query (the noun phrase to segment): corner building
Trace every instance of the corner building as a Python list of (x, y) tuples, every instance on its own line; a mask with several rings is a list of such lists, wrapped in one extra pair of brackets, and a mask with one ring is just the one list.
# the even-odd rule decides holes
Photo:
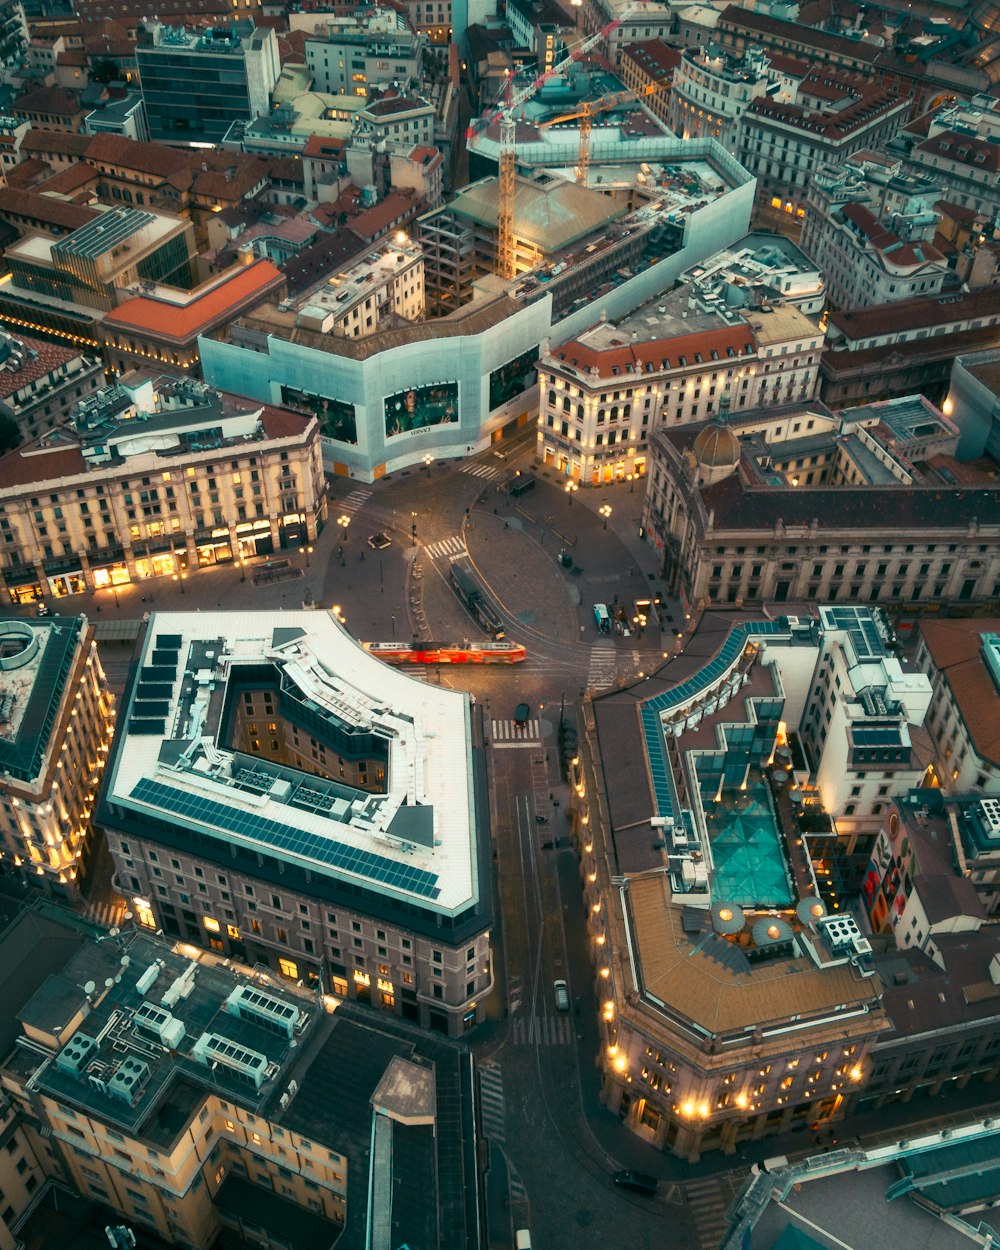
[(472, 708), (467, 696), (420, 683), (370, 657), (328, 613), (285, 612), (158, 614), (151, 619), (122, 709), (98, 814), (117, 867), (117, 879), (141, 925), (207, 947), (245, 964), (263, 963), (288, 981), (302, 981), (339, 997), (360, 999), (448, 1035), (458, 1035), (483, 1019), (483, 1001), (492, 985), (488, 813), (482, 748), (474, 743)]

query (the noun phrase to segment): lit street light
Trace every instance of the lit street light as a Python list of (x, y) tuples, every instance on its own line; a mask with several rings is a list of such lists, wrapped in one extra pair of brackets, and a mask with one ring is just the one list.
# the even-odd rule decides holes
[(307, 568), (310, 567), (310, 561), (309, 557), (313, 550), (312, 546), (300, 546), (299, 551), (300, 555), (304, 555), (305, 557)]
[(347, 532), (349, 523), (351, 518), (346, 514), (341, 514), (337, 520), (337, 524), (342, 527), (343, 535), (343, 542), (347, 542)]
[(603, 527), (606, 531), (608, 524), (608, 520), (612, 512), (612, 508), (610, 504), (603, 504), (598, 510), (599, 514), (604, 518), (603, 523)]
[(433, 462), (434, 457), (429, 453), (424, 455), (423, 462), (428, 475), (429, 477), (431, 465)]
[(573, 496), (578, 489), (578, 483), (571, 480), (566, 483), (564, 488), (567, 495), (568, 506), (572, 505)]

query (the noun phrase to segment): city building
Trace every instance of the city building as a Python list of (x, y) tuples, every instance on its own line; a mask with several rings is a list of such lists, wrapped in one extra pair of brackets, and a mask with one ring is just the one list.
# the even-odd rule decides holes
[(466, 1161), (478, 1134), (468, 1054), (443, 1038), (370, 1022), (333, 998), (230, 963), (208, 951), (132, 929), (98, 936), (69, 914), (26, 912), (3, 933), (0, 948), (7, 972), (0, 1027), (7, 1150), (2, 1169), (6, 1205), (0, 1227), (29, 1241), (51, 1229), (51, 1212), (42, 1205), (48, 1182), (60, 1192), (60, 1210), (83, 1211), (81, 1232), (121, 1220), (139, 1237), (199, 1250), (224, 1239), (271, 1250), (324, 1250), (334, 1244), (376, 1244), (384, 1220), (425, 1246), (482, 1245), (481, 1190)]
[(0, 330), (0, 412), (16, 422), (22, 441), (31, 441), (60, 425), (72, 415), (79, 401), (104, 385), (103, 363), (94, 356), (27, 336), (15, 336)]
[(648, 538), (663, 553), (664, 573), (672, 590), (692, 604), (835, 601), (882, 603), (902, 612), (919, 605), (984, 604), (1000, 594), (1000, 489), (989, 461), (981, 465), (956, 460), (959, 430), (923, 397), (910, 397), (832, 413), (821, 405), (794, 405), (728, 416), (717, 410), (716, 421), (700, 428), (657, 429), (649, 438), (649, 477), (642, 520)]
[(895, 146), (905, 153), (906, 166), (916, 175), (932, 180), (942, 187), (945, 198), (961, 207), (979, 211), (995, 212), (1000, 206), (997, 184), (999, 171), (1000, 113), (997, 101), (989, 96), (977, 96), (969, 103), (962, 101), (948, 103), (916, 123), (898, 136)]
[[(356, 339), (299, 326), (295, 307), (267, 307), (200, 343), (204, 376), (214, 385), (276, 403), (294, 392), (313, 409), (323, 408), (327, 470), (369, 481), (424, 458), (463, 455), (520, 428), (538, 412), (535, 365), (542, 340), (563, 340), (593, 324), (602, 313), (616, 319), (670, 286), (681, 271), (747, 233), (754, 183), (713, 140), (672, 141), (679, 162), (671, 173), (649, 166), (649, 179), (636, 164), (622, 173), (621, 200), (554, 175), (538, 175), (519, 184), (515, 228), (524, 259), (543, 257), (508, 282), (495, 275), (499, 193), (496, 178), (471, 185), (440, 213), (426, 214), (418, 223), (427, 309), (433, 321), (385, 326), (384, 332)], [(306, 272), (306, 251), (285, 266), (293, 300), (333, 265)], [(340, 267), (358, 254), (332, 236)], [(362, 230), (364, 214), (350, 221), (351, 234)], [(293, 266), (306, 276), (293, 281)]]
[(580, 826), (589, 927), (601, 1001), (603, 1102), (648, 1143), (694, 1161), (711, 1148), (733, 1153), (740, 1143), (803, 1124), (822, 1125), (841, 1119), (845, 1098), (866, 1079), (872, 1047), (887, 1025), (869, 944), (836, 898), (827, 903), (818, 894), (823, 862), (810, 859), (799, 828), (831, 827), (814, 786), (788, 791), (789, 770), (813, 778), (823, 759), (804, 762), (797, 744), (799, 723), (811, 691), (822, 681), (828, 647), (853, 633), (860, 647), (879, 645), (874, 620), (865, 608), (833, 609), (812, 623), (790, 618), (734, 622), (708, 612), (678, 657), (634, 687), (598, 697), (591, 702), (593, 770), (576, 788), (588, 820)]
[(122, 96), (106, 100), (96, 109), (86, 115), (83, 126), (83, 133), (90, 135), (110, 133), (139, 142), (149, 141), (150, 137), (142, 94), (136, 91), (130, 91)]
[(6, 255), (12, 279), (4, 295), (7, 304), (21, 298), (28, 304), (50, 299), (107, 312), (115, 306), (123, 289), (146, 282), (162, 282), (183, 288), (191, 286), (195, 248), (193, 225), (181, 219), (128, 206), (107, 209), (85, 224), (58, 240), (44, 235), (30, 235), (6, 247)]
[(3, 679), (0, 691), (0, 859), (5, 874), (46, 895), (66, 901), (78, 900), (93, 840), (92, 815), (113, 725), (113, 705), (87, 618), (67, 616), (40, 621), (0, 617), (0, 671)]
[(1000, 796), (1000, 619), (960, 619), (921, 620), (916, 664), (928, 675), (934, 691), (933, 708), (928, 723), (936, 754), (935, 764), (940, 785), (951, 794)]
[(797, 90), (808, 69), (807, 64), (781, 57), (769, 57), (761, 49), (750, 47), (737, 56), (716, 45), (686, 47), (673, 76), (667, 119), (669, 128), (682, 137), (714, 137), (729, 151), (735, 153), (740, 121), (750, 102), (761, 96), (790, 100), (795, 100)]
[(855, 309), (937, 294), (953, 276), (934, 241), (937, 230), (939, 189), (933, 182), (888, 171), (882, 163), (872, 163), (866, 167), (823, 166), (814, 172), (805, 194), (806, 208), (800, 242), (802, 248), (824, 275), (828, 300), (834, 307)]
[[(857, 403), (882, 401), (918, 393), (938, 404), (950, 402), (961, 431), (960, 453), (964, 457), (982, 454), (989, 428), (990, 401), (977, 392), (971, 405), (963, 402), (962, 386), (967, 375), (960, 361), (977, 358), (980, 351), (1000, 348), (1000, 295), (994, 286), (973, 291), (923, 297), (872, 307), (831, 312), (820, 370), (820, 398), (834, 410)], [(993, 459), (1000, 459), (1000, 443), (995, 436), (991, 443)]]
[(150, 139), (161, 142), (215, 144), (222, 141), (234, 121), (249, 120), (269, 113), (271, 96), (280, 72), (276, 34), (271, 28), (254, 29), (253, 19), (245, 18), (226, 26), (209, 26), (199, 31), (180, 26), (168, 26), (156, 21), (146, 24), (144, 37), (136, 45), (136, 61)]
[(157, 382), (133, 375), (81, 402), (75, 422), (0, 458), (0, 528), (5, 542), (0, 552), (0, 580), (13, 603), (27, 603), (51, 596), (57, 599), (84, 589), (109, 589), (161, 575), (182, 581), (201, 567), (253, 558), (310, 543), (324, 523), (327, 509), (316, 420), (307, 415), (219, 393), (191, 379), (160, 378)]
[[(961, 450), (970, 456), (986, 455), (995, 461), (1000, 461), (1000, 358), (1000, 332), (994, 332), (990, 349), (982, 351), (973, 350), (955, 354), (944, 408), (955, 420), (962, 432)], [(996, 287), (975, 293), (983, 297), (990, 293), (995, 293)], [(991, 316), (987, 324), (996, 324)]]
[(763, 95), (749, 102), (740, 121), (735, 155), (758, 180), (758, 202), (798, 218), (804, 217), (807, 191), (817, 171), (824, 165), (841, 166), (849, 156), (863, 149), (879, 150), (905, 123), (909, 108), (908, 98), (886, 88), (875, 87), (870, 80), (813, 69), (801, 84), (794, 103)]
[(669, 126), (670, 87), (682, 53), (659, 38), (623, 47), (618, 71), (625, 88), (637, 98), (642, 98), (645, 105), (660, 121)]
[(118, 880), (141, 924), (213, 949), (244, 963), (264, 963), (279, 977), (355, 998), (447, 1034), (459, 1035), (484, 1018), (484, 997), (492, 988), (490, 858), (485, 772), (469, 696), (420, 682), (368, 655), (329, 612), (153, 614), (111, 753), (98, 816), (116, 863)]
[(10, 113), (15, 119), (27, 121), (34, 127), (73, 133), (81, 131), (86, 111), (81, 102), (80, 94), (58, 86), (41, 86), (30, 89), (16, 98), (10, 106)]
[(697, 288), (699, 301), (707, 302), (714, 300), (722, 307), (747, 309), (767, 304), (782, 304), (795, 307), (808, 316), (818, 318), (823, 311), (825, 302), (825, 274), (785, 235), (756, 230), (680, 274), (680, 283), (691, 283)]
[(103, 317), (97, 333), (110, 369), (119, 375), (133, 368), (149, 367), (191, 376), (200, 372), (199, 337), (222, 330), (238, 317), (268, 301), (285, 298), (285, 276), (267, 259), (231, 266), (190, 290), (147, 282), (135, 289), (142, 292), (125, 299)]
[(309, 31), (305, 43), (306, 64), (315, 91), (331, 94), (367, 97), (370, 86), (390, 85), (394, 82), (421, 82), (426, 36), (415, 34), (404, 15), (391, 8), (380, 8), (356, 18), (326, 15), (319, 24), (313, 14), (291, 14), (291, 28)]
[(642, 475), (647, 471), (650, 439), (657, 429), (701, 422), (717, 410), (727, 394), (737, 408), (756, 409), (770, 403), (785, 403), (789, 395), (801, 401), (810, 399), (815, 392), (822, 339), (820, 328), (795, 307), (762, 305), (747, 311), (702, 294), (693, 283), (641, 307), (618, 322), (602, 321), (544, 353), (539, 359), (539, 413), (536, 457), (577, 481), (595, 485)]
[[(591, 943), (601, 1001), (603, 1100), (644, 1141), (692, 1160), (801, 1125), (822, 1136), (850, 1130), (850, 1114), (998, 1075), (997, 998), (992, 986), (997, 947), (974, 889), (952, 866), (948, 834), (928, 828), (922, 849), (906, 847), (900, 811), (923, 822), (921, 795), (941, 793), (906, 789), (907, 728), (916, 729), (931, 696), (930, 681), (892, 656), (877, 613), (855, 605), (819, 607), (814, 617), (733, 617), (709, 609), (678, 655), (637, 684), (591, 700), (586, 751), (574, 793)], [(891, 784), (862, 832), (847, 814), (853, 782), (867, 788), (888, 768)], [(814, 709), (825, 696), (835, 716), (837, 684), (850, 674), (851, 714), (825, 737), (816, 732)], [(865, 936), (864, 910), (883, 916), (882, 891), (907, 929), (882, 929), (879, 942)], [(927, 879), (910, 880), (902, 861), (912, 854), (916, 873), (921, 865)], [(885, 700), (884, 678), (904, 700)]]

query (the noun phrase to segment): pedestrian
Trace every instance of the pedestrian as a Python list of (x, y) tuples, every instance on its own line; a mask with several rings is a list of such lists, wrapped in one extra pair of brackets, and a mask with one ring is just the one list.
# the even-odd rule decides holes
[(360, 561), (364, 562), (365, 558), (365, 554), (363, 550), (360, 554)]
[(506, 530), (509, 529), (509, 521), (505, 520), (504, 527), (502, 527)]

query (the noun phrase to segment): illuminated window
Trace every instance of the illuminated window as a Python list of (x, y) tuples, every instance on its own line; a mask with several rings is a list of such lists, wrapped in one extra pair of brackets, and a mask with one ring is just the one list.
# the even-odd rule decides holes
[(251, 1134), (252, 1141), (256, 1144), (261, 1144), (262, 1138), (256, 1131)]
[(239, 940), (239, 931), (237, 927), (228, 923), (226, 927), (228, 937), (235, 940)]
[(225, 1121), (227, 1129), (231, 1131), (235, 1130), (235, 1126), (234, 1122), (230, 1120)]
[(203, 924), (205, 928), (212, 932), (217, 933), (220, 931), (220, 925), (218, 921), (209, 916), (203, 916)]
[(283, 976), (293, 979), (298, 979), (299, 975), (297, 965), (295, 962), (285, 958), (279, 958), (279, 968)]

